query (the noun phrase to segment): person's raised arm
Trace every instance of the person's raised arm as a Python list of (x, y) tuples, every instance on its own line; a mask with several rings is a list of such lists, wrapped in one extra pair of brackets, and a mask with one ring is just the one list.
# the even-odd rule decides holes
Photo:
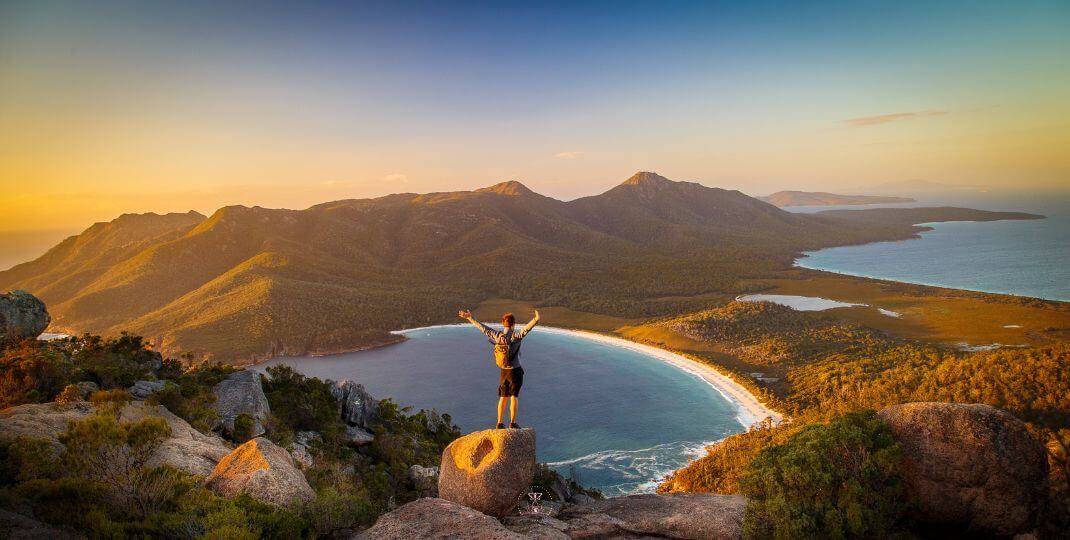
[(521, 339), (537, 325), (540, 319), (540, 316), (538, 310), (534, 310), (534, 316), (528, 323), (528, 324), (519, 331), (514, 333), (517, 339)]
[(492, 341), (496, 341), (501, 333), (485, 325), (474, 318), (470, 310), (460, 310), (457, 315), (466, 320), (475, 326)]

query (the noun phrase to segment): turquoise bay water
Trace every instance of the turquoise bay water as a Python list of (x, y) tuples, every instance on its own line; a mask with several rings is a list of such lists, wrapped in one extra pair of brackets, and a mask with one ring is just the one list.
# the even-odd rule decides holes
[[(573, 467), (584, 485), (598, 487), (610, 495), (654, 490), (658, 479), (704, 454), (703, 448), (709, 443), (742, 431), (737, 407), (702, 379), (640, 352), (570, 334), (535, 329), (524, 341), (522, 359), (526, 377), (521, 393), (519, 423), (536, 429), (538, 461), (550, 464), (567, 476)], [(364, 385), (377, 398), (391, 397), (401, 404), (449, 413), (464, 432), (494, 427), (498, 377), (489, 342), (472, 326), (446, 326), (406, 331), (407, 341), (378, 349), (321, 357), (278, 358), (256, 367), (260, 370), (282, 362), (311, 377), (354, 380)]]
[[(934, 229), (923, 233), (919, 239), (830, 248), (807, 253), (795, 263), (806, 268), (921, 284), (1066, 301), (1070, 301), (1070, 200), (1058, 198), (1036, 199), (976, 198), (964, 200), (923, 201), (904, 206), (952, 205), (991, 210), (1024, 211), (1048, 216), (1044, 220), (980, 222), (951, 222), (926, 224)], [(811, 207), (791, 210), (813, 212), (828, 208)]]

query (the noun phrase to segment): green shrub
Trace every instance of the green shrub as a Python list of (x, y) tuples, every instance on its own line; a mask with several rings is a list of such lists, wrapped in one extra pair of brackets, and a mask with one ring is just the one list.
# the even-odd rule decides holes
[(288, 444), (287, 435), (297, 431), (318, 431), (325, 440), (339, 442), (345, 430), (345, 425), (338, 414), (338, 404), (331, 392), (330, 386), (320, 379), (307, 377), (284, 365), (278, 365), (267, 368), (269, 377), (264, 382), (264, 389), (275, 423), (283, 429), (273, 429), (272, 438), (279, 444)]
[(123, 408), (132, 401), (132, 397), (126, 390), (120, 389), (113, 389), (109, 390), (99, 390), (94, 392), (89, 396), (89, 400), (100, 412), (116, 414)]
[(234, 428), (231, 437), (234, 442), (241, 443), (245, 442), (252, 438), (254, 434), (253, 431), (257, 422), (254, 417), (246, 413), (242, 413), (235, 418), (234, 423)]
[(889, 430), (871, 411), (847, 414), (826, 424), (813, 424), (803, 428), (784, 443), (766, 448), (751, 462), (741, 482), (742, 490), (749, 498), (744, 521), (744, 535), (753, 538), (867, 538), (887, 536), (900, 528), (903, 505), (901, 484), (898, 474), (900, 451)]

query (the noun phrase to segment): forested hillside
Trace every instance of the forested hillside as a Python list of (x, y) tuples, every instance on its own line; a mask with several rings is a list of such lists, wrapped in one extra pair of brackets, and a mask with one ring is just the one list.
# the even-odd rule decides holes
[(737, 192), (672, 181), (651, 173), (640, 173), (603, 194), (565, 202), (539, 195), (514, 181), (471, 192), (393, 195), (375, 199), (335, 201), (300, 210), (224, 207), (207, 218), (198, 214), (126, 215), (64, 241), (39, 259), (0, 273), (0, 290), (25, 289), (45, 300), (54, 316), (53, 330), (113, 334), (126, 330), (142, 335), (163, 353), (192, 352), (196, 357), (243, 361), (275, 355), (346, 350), (393, 340), (389, 330), (448, 321), (459, 306), (472, 305), (488, 298), (514, 298), (608, 315), (642, 317), (680, 313), (704, 306), (694, 295), (744, 290), (738, 280), (789, 266), (797, 252), (828, 246), (908, 237), (920, 230), (901, 220), (871, 224), (853, 218), (848, 226), (840, 217), (792, 214)]

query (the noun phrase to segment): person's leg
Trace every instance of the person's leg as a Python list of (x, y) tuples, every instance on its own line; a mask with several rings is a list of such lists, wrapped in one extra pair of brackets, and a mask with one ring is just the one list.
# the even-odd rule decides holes
[(503, 413), (506, 405), (507, 399), (506, 397), (499, 397), (497, 409), (497, 422), (499, 425), (502, 424)]
[(513, 396), (509, 398), (510, 400), (510, 422), (515, 424), (518, 410), (518, 397)]

